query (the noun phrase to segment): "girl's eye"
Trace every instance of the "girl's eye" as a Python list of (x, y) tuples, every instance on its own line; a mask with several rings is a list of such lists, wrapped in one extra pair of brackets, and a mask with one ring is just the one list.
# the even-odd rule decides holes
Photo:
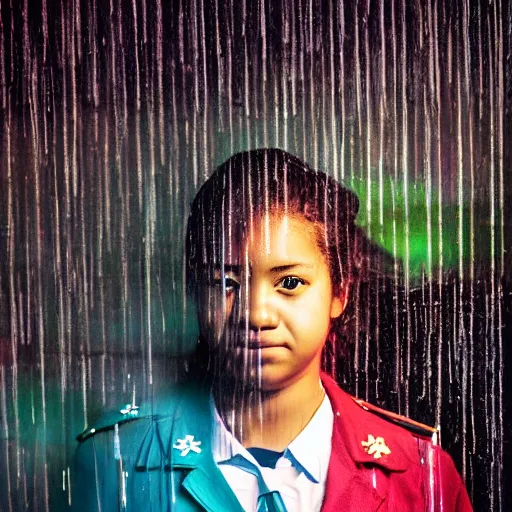
[(229, 277), (226, 277), (224, 282), (226, 291), (229, 292), (236, 290), (239, 288), (239, 284), (236, 280)]
[(226, 292), (229, 293), (236, 290), (240, 287), (239, 283), (234, 279), (230, 277), (226, 276), (223, 281), (220, 277), (213, 278), (212, 284), (216, 287), (220, 288), (224, 287)]
[(281, 282), (281, 288), (285, 289), (286, 290), (292, 291), (299, 287), (300, 286), (305, 284), (304, 280), (297, 277), (290, 276), (286, 276)]

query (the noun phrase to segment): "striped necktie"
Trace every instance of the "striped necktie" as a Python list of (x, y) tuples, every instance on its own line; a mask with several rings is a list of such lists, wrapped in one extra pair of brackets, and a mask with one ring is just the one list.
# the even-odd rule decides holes
[(229, 464), (239, 468), (255, 476), (258, 482), (259, 494), (257, 505), (257, 512), (288, 512), (279, 491), (270, 491), (262, 476), (260, 469), (254, 464), (241, 455), (238, 454), (230, 459), (222, 462), (219, 464)]

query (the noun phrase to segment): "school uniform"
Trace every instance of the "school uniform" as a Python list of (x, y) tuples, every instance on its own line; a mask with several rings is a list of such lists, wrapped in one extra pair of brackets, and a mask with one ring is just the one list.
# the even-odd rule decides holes
[[(104, 418), (81, 434), (73, 471), (72, 511), (111, 511), (244, 512), (243, 507), (220, 464), (216, 438), (212, 440), (216, 424), (209, 391), (194, 385), (176, 388), (163, 398), (154, 400), (150, 407), (137, 409), (127, 407)], [(332, 434), (329, 458), (321, 503), (321, 512), (350, 512), (425, 511), (464, 512), (472, 510), (465, 488), (450, 457), (432, 442), (382, 418), (341, 390), (331, 378), (322, 373), (321, 379), (332, 410)]]

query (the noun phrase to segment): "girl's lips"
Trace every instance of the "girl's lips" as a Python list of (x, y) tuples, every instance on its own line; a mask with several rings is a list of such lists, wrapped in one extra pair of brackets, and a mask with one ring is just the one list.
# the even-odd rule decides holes
[(265, 336), (262, 335), (256, 332), (252, 332), (245, 334), (239, 333), (237, 337), (238, 338), (236, 346), (245, 349), (256, 350), (260, 350), (272, 348), (289, 348), (289, 344), (285, 341), (276, 337), (272, 338), (269, 333)]
[(247, 348), (253, 350), (259, 350), (271, 348), (285, 348), (288, 346), (284, 343), (266, 342), (262, 342), (250, 341), (249, 343), (245, 344), (243, 343), (239, 345), (239, 346), (243, 348)]

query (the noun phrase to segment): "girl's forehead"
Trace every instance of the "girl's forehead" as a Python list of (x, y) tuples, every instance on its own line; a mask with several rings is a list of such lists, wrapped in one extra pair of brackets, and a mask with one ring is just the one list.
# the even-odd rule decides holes
[(242, 232), (232, 232), (231, 235), (224, 233), (223, 240), (223, 249), (219, 255), (224, 265), (236, 265), (241, 266), (258, 262), (296, 259), (300, 256), (310, 260), (316, 259), (323, 254), (318, 245), (317, 226), (303, 217), (296, 215), (274, 214), (255, 216)]

